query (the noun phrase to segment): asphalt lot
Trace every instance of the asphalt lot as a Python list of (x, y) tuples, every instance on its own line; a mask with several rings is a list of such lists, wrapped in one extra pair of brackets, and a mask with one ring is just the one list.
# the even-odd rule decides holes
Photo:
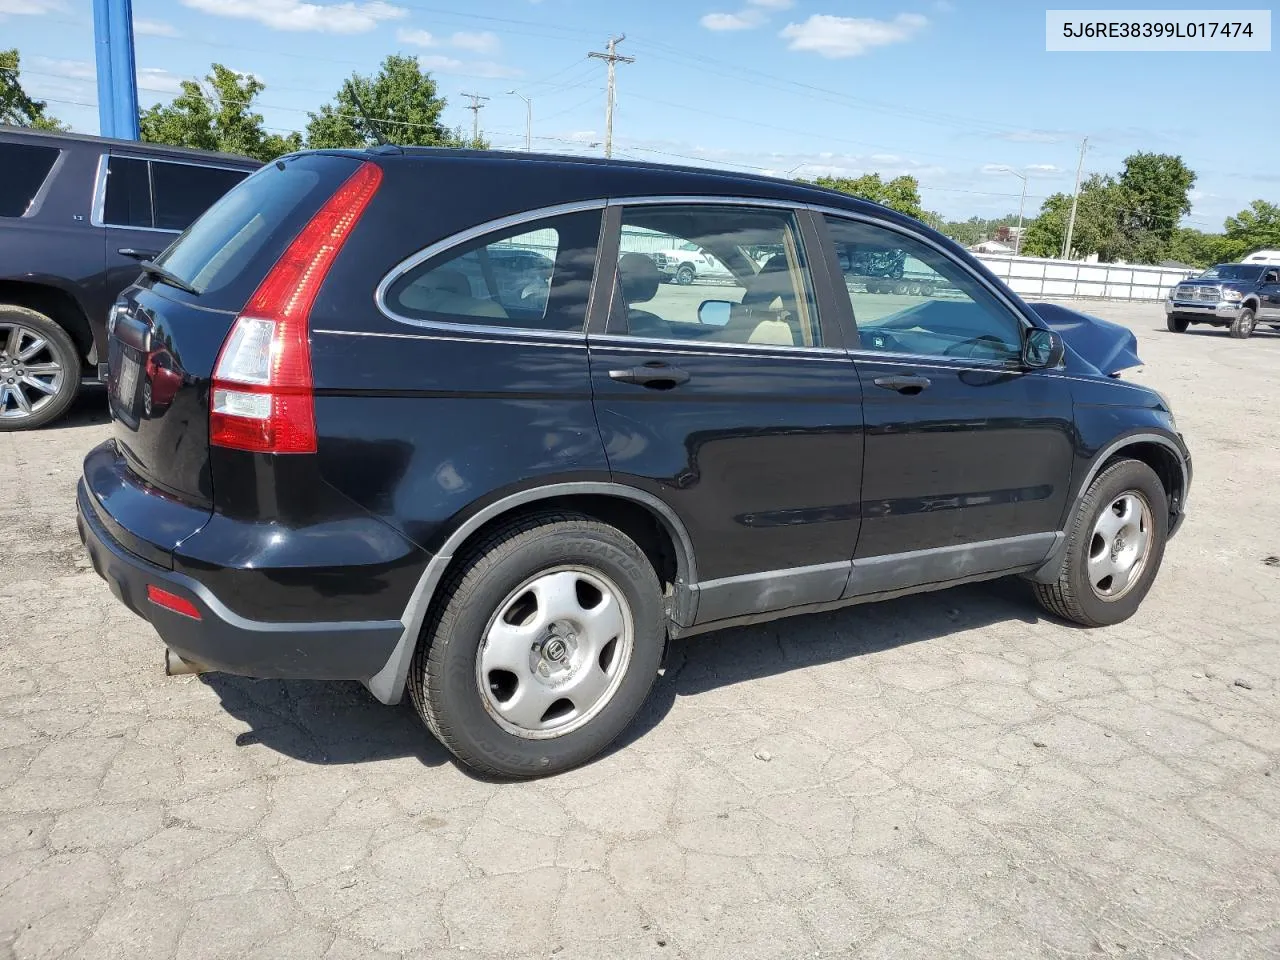
[(1189, 516), (1140, 615), (1119, 627), (1089, 632), (1043, 619), (1018, 582), (996, 583), (695, 638), (680, 645), (635, 728), (607, 758), (557, 779), (514, 785), (476, 781), (452, 763), (405, 706), (382, 708), (360, 686), (163, 676), (160, 642), (90, 570), (74, 529), (73, 493), (82, 453), (107, 433), (99, 396), (86, 399), (67, 423), (32, 434), (1, 434), (0, 669), (0, 957), (354, 958), (383, 956), (592, 958), (1011, 957), (1265, 958), (1280, 955), (1280, 425), (1273, 413), (1280, 367), (1280, 334), (1234, 342), (1219, 331), (1167, 334), (1159, 305), (1084, 304), (1138, 332), (1147, 380), (1169, 396), (1196, 458)]

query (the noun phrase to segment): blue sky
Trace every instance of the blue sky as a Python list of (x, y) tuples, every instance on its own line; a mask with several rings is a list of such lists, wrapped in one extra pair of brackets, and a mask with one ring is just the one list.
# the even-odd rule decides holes
[[(438, 79), (450, 125), (471, 126), (463, 91), (487, 95), (480, 126), (496, 146), (523, 147), (525, 106), (506, 92), (514, 87), (533, 101), (535, 149), (598, 154), (604, 127), (604, 64), (586, 58), (613, 34), (627, 33), (619, 49), (637, 62), (619, 66), (615, 155), (661, 161), (702, 163), (801, 176), (911, 173), (919, 178), (925, 206), (949, 216), (994, 215), (1016, 210), (1021, 183), (1008, 167), (1028, 175), (1028, 215), (1046, 194), (1071, 188), (1081, 136), (1090, 136), (1085, 172), (1116, 172), (1127, 154), (1141, 149), (1180, 154), (1199, 175), (1188, 225), (1210, 230), (1257, 197), (1280, 201), (1280, 134), (1274, 120), (1277, 53), (1046, 53), (1044, 5), (998, 0), (652, 0), (642, 3), (595, 0), (350, 0), (133, 0), (142, 105), (168, 99), (181, 78), (204, 74), (213, 60), (258, 76), (268, 85), (260, 107), (269, 127), (298, 129), (351, 71), (370, 73), (388, 52), (415, 53)], [(0, 0), (0, 45), (20, 48), (27, 87), (78, 130), (97, 132), (91, 0)], [(1128, 9), (1163, 6), (1127, 0)]]

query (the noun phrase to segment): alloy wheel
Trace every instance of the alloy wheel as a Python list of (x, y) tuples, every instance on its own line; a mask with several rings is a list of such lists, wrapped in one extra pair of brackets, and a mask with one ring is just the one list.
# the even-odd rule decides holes
[(16, 322), (0, 322), (0, 418), (7, 420), (19, 420), (33, 416), (54, 400), (62, 386), (66, 374), (50, 342), (35, 330)]
[(1141, 576), (1146, 566), (1153, 540), (1153, 523), (1151, 509), (1145, 498), (1136, 491), (1126, 491), (1112, 501), (1101, 513), (1094, 527), (1087, 559), (1087, 579), (1095, 595), (1106, 601), (1115, 601), (1127, 594)]
[(586, 725), (609, 704), (625, 677), (634, 647), (634, 619), (623, 592), (610, 580), (597, 572), (578, 566), (563, 566), (541, 572), (509, 593), (488, 623), (476, 660), (476, 681), (488, 714), (507, 732), (526, 739), (547, 739), (563, 736)]

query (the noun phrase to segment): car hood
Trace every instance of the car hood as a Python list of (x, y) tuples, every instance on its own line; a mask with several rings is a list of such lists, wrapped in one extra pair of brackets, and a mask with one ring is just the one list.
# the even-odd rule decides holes
[(1078, 358), (1104, 375), (1113, 376), (1124, 370), (1143, 365), (1137, 353), (1137, 339), (1133, 332), (1124, 326), (1054, 304), (1046, 303), (1030, 303), (1031, 308), (1050, 328), (1060, 334), (1068, 350)]

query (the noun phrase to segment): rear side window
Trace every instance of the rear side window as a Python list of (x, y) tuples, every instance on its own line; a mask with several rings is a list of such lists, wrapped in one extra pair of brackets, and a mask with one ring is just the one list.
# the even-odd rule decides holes
[(387, 311), (400, 320), (579, 333), (584, 327), (600, 227), (599, 211), (563, 215), (508, 228), (451, 249), (409, 269), (389, 285), (384, 300)]
[(248, 171), (233, 170), (151, 160), (151, 170), (155, 225), (159, 229), (184, 230), (228, 191), (248, 176)]
[(103, 214), (103, 222), (110, 225), (147, 228), (153, 228), (148, 161), (114, 156), (108, 158)]
[(57, 148), (42, 145), (18, 143), (0, 143), (0, 171), (5, 171), (0, 178), (0, 217), (21, 217), (25, 215), (56, 161), (60, 152)]
[(187, 229), (156, 262), (201, 292), (200, 304), (227, 309), (239, 309), (294, 235), (343, 181), (353, 173), (358, 162), (350, 158), (315, 155), (272, 163), (249, 176), (220, 198)]

